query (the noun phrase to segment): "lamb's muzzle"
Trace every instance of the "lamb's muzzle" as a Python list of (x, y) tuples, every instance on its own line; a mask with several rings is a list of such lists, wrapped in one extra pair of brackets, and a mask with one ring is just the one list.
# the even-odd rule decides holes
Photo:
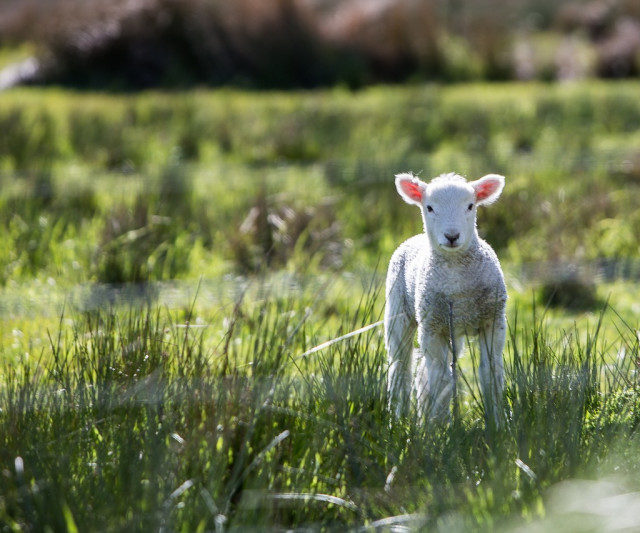
[(453, 248), (457, 246), (455, 244), (458, 239), (460, 235), (460, 233), (455, 233), (454, 235), (452, 231), (451, 233), (445, 233), (444, 235), (449, 242), (449, 246)]

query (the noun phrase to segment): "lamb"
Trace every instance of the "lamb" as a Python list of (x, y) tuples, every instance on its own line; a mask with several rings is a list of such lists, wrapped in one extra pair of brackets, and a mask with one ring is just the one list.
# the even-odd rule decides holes
[[(504, 278), (499, 261), (491, 246), (478, 236), (476, 225), (476, 207), (493, 203), (500, 195), (504, 186), (504, 176), (490, 174), (470, 183), (454, 172), (439, 176), (427, 184), (410, 173), (397, 174), (395, 182), (400, 195), (407, 203), (420, 206), (425, 232), (409, 239), (398, 247), (391, 258), (386, 279), (385, 338), (389, 364), (388, 377), (389, 405), (398, 417), (405, 415), (411, 399), (412, 381), (420, 410), (428, 420), (448, 420), (453, 388), (453, 376), (450, 363), (449, 338), (454, 339), (457, 353), (468, 336), (478, 336), (480, 347), (479, 381), (487, 419), (499, 424), (501, 419), (500, 407), (503, 389), (503, 351), (506, 333), (505, 307), (507, 296)], [(417, 328), (419, 349), (414, 351), (413, 345)], [(453, 323), (453, 335), (450, 335), (450, 319)]]

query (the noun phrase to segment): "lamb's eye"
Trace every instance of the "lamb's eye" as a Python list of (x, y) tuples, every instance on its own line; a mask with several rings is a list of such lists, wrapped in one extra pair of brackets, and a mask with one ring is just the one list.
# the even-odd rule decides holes
[(426, 207), (428, 212), (431, 212), (429, 213), (433, 212), (433, 210), (432, 206), (428, 205)]
[(471, 211), (473, 207), (473, 203), (472, 203), (468, 205), (468, 211)]

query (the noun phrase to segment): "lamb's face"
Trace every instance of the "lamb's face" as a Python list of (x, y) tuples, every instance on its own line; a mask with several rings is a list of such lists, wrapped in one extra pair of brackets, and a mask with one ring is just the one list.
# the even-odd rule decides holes
[(442, 183), (433, 182), (427, 186), (422, 202), (422, 213), (425, 227), (433, 247), (437, 247), (447, 253), (454, 253), (466, 250), (475, 235), (476, 213), (476, 201), (474, 189), (467, 183), (463, 182), (442, 184)]
[(417, 205), (421, 208), (425, 230), (429, 236), (432, 246), (446, 253), (460, 253), (465, 251), (476, 238), (476, 206), (490, 204), (498, 198), (504, 185), (504, 176), (490, 174), (472, 182), (468, 182), (463, 178), (455, 174), (443, 175), (426, 184), (411, 174), (398, 174), (396, 178), (396, 186), (401, 196), (409, 203)]

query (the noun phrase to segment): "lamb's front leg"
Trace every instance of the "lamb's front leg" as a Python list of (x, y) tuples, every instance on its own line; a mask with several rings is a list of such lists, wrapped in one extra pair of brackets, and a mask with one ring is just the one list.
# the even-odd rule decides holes
[(388, 377), (388, 391), (389, 407), (399, 418), (408, 413), (410, 405), (411, 383), (411, 362), (415, 331), (415, 322), (396, 307), (387, 304), (385, 319), (385, 341), (387, 349), (389, 362)]
[(449, 419), (452, 394), (453, 390), (453, 378), (448, 356), (449, 348), (448, 341), (427, 331), (424, 327), (419, 326), (419, 340), (421, 355), (416, 368), (415, 386), (419, 405), (423, 414), (427, 419), (445, 421)]
[(502, 402), (504, 383), (503, 351), (506, 337), (506, 318), (502, 315), (489, 324), (479, 332), (480, 357), (479, 376), (480, 384), (487, 420), (493, 420), (499, 427), (502, 423), (503, 416), (502, 409)]

